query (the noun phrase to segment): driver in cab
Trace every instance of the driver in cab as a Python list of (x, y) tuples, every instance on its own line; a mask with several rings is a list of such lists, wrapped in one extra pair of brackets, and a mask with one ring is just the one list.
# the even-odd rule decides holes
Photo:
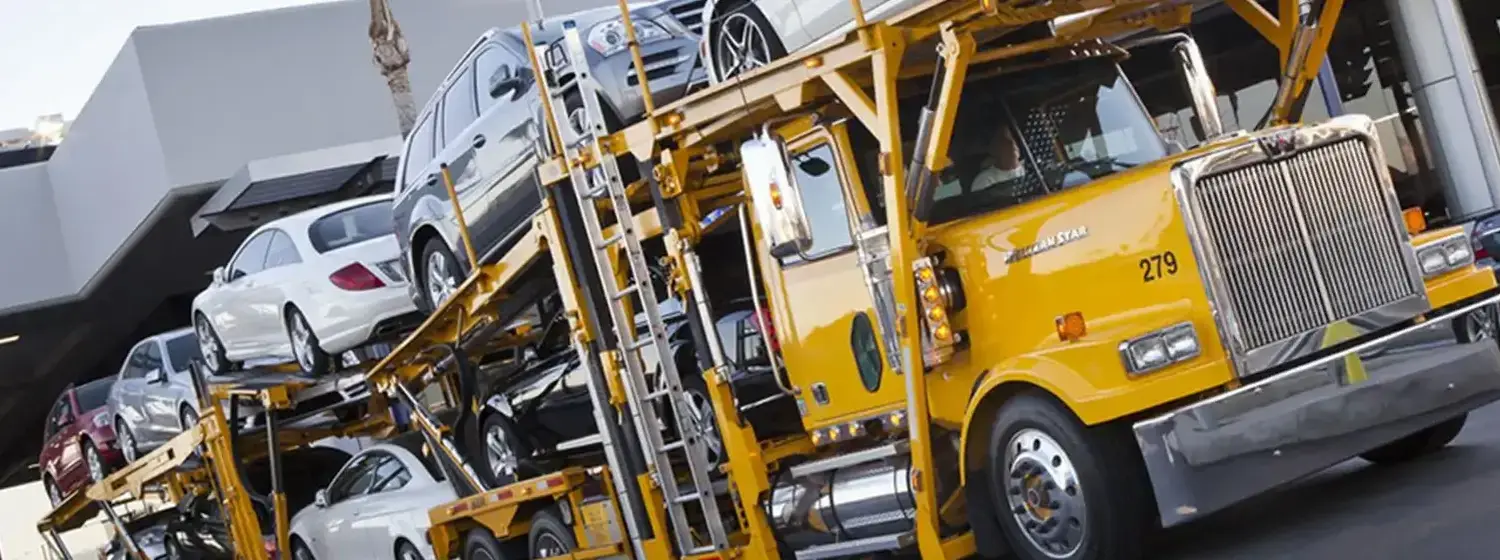
[(1021, 156), (1020, 148), (1008, 126), (1001, 125), (987, 143), (987, 149), (979, 170), (970, 183), (970, 188), (966, 191), (962, 188), (961, 173), (944, 173), (944, 180), (934, 191), (933, 200), (940, 200), (957, 196), (965, 192), (975, 192), (1010, 183), (1026, 176), (1026, 169)]

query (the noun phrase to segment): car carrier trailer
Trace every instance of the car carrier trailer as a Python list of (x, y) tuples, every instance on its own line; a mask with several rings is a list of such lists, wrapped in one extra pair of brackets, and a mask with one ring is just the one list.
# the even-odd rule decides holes
[[(289, 517), (284, 487), (282, 456), (287, 452), (330, 437), (356, 437), (390, 432), (390, 416), (378, 408), (378, 414), (363, 414), (356, 420), (309, 428), (284, 428), (282, 417), (293, 411), (298, 391), (306, 390), (314, 383), (279, 366), (253, 368), (231, 377), (207, 377), (198, 363), (191, 368), (203, 413), (197, 422), (158, 448), (95, 483), (70, 495), (36, 524), (40, 535), (65, 560), (73, 558), (59, 534), (77, 528), (103, 511), (132, 559), (143, 557), (115, 506), (144, 498), (149, 488), (162, 488), (169, 502), (176, 504), (191, 495), (210, 495), (217, 502), (238, 558), (265, 560), (268, 554), (262, 534), (274, 535), (276, 550), (288, 550)], [(267, 496), (273, 527), (263, 528), (253, 508), (246, 463), (265, 460), (271, 493)], [(238, 412), (251, 404), (260, 408), (267, 418), (261, 429), (244, 429), (246, 419)]]
[[(527, 241), (472, 277), (423, 329), (370, 373), (382, 391), (407, 396), (406, 384), (447, 368), (470, 378), (474, 353), (509, 317), (496, 308), (548, 262), (589, 379), (605, 461), (492, 488), (459, 451), (464, 438), (422, 421), (469, 484), (466, 498), (431, 511), (433, 544), (440, 558), (572, 557), (821, 558), (913, 550), (926, 559), (1014, 553), (1023, 558), (1139, 558), (1149, 527), (1177, 525), (1358, 455), (1374, 461), (1401, 460), (1439, 448), (1456, 434), (1467, 411), (1500, 397), (1500, 350), (1493, 340), (1464, 339), (1454, 323), (1499, 301), (1493, 277), (1475, 269), (1451, 230), (1424, 232), (1398, 207), (1369, 119), (1350, 116), (1317, 125), (1294, 125), (1343, 3), (1280, 1), (1279, 19), (1249, 0), (1228, 4), (1279, 49), (1285, 73), (1262, 132), (1224, 132), (1197, 46), (1186, 35), (1134, 36), (1184, 27), (1197, 6), (1190, 1), (930, 1), (883, 22), (858, 21), (858, 30), (659, 108), (640, 123), (609, 131), (586, 69), (565, 87), (546, 79), (552, 63), (587, 69), (578, 30), (531, 63), (547, 94), (545, 201)], [(1042, 205), (1021, 203), (958, 225), (935, 219), (933, 191), (954, 161), (956, 118), (965, 91), (1006, 72), (1115, 59), (1142, 45), (1170, 40), (1205, 141), (1185, 152), (1107, 169)], [(752, 275), (750, 291), (770, 299), (789, 393), (803, 411), (804, 434), (763, 439), (744, 423), (711, 322), (702, 270), (743, 257)], [(831, 147), (840, 210), (848, 214), (848, 256), (810, 276), (790, 274), (789, 260), (813, 269), (812, 238), (830, 231), (809, 224), (799, 158), (818, 146)], [(671, 290), (687, 304), (699, 362), (684, 372), (660, 354), (664, 338), (642, 244), (659, 238), (669, 264)], [(713, 472), (704, 459), (703, 426), (683, 425), (682, 376), (701, 374), (709, 385), (728, 466)], [(746, 256), (696, 253), (705, 228), (737, 212), (745, 229)], [(876, 161), (861, 169), (851, 136), (873, 137)], [(633, 328), (635, 310), (648, 316), (644, 329)]]
[[(482, 264), (415, 332), (366, 373), (374, 395), (362, 431), (388, 428), (387, 402), (403, 402), (462, 498), (432, 510), (429, 537), (439, 557), (825, 558), (914, 551), (926, 559), (1014, 554), (1022, 558), (1138, 558), (1150, 527), (1178, 525), (1355, 456), (1390, 462), (1430, 452), (1454, 437), (1467, 411), (1500, 397), (1500, 348), (1453, 325), (1500, 300), (1493, 275), (1475, 269), (1456, 228), (1426, 232), (1398, 207), (1369, 120), (1356, 115), (1316, 125), (1294, 125), (1343, 3), (1280, 0), (1277, 18), (1250, 0), (1226, 2), (1279, 50), (1284, 76), (1263, 131), (1224, 131), (1198, 48), (1181, 29), (1201, 2), (1154, 0), (930, 0), (883, 21), (857, 21), (857, 30), (658, 108), (651, 103), (649, 79), (638, 77), (648, 116), (619, 130), (608, 130), (577, 28), (541, 57), (527, 38), (546, 113), (543, 204), (524, 237), (492, 264)], [(958, 131), (983, 119), (959, 118), (966, 94), (994, 86), (1003, 94), (1053, 68), (1065, 85), (1084, 68), (1114, 73), (1112, 117), (1145, 118), (1144, 146), (1161, 143), (1115, 61), (1147, 44), (1170, 42), (1204, 142), (1129, 163), (1077, 149), (1045, 126), (1067, 113), (1042, 111), (1015, 127), (1030, 173), (1053, 175), (1040, 161), (1053, 156), (1087, 180), (1047, 179), (1036, 197), (991, 207), (976, 203), (951, 220), (935, 192), (968, 157)], [(597, 429), (598, 457), (509, 482), (480, 469), (478, 366), (537, 343), (542, 333), (513, 319), (554, 296), (570, 331), (566, 344), (584, 366)], [(748, 272), (751, 301), (765, 299), (774, 331), (765, 350), (801, 415), (799, 433), (766, 437), (748, 424), (711, 319), (723, 285), (707, 286), (704, 272), (737, 265)], [(650, 258), (667, 263), (667, 293), (684, 303), (696, 353), (686, 365), (667, 355)], [(243, 556), (257, 559), (259, 529), (243, 487), (218, 487)], [(205, 445), (218, 483), (241, 480), (233, 464), (249, 451), (229, 437), (185, 434), (173, 447)], [(684, 379), (701, 375), (710, 392), (715, 426), (693, 422), (683, 392)], [(459, 416), (447, 423), (415, 397), (430, 384), (440, 384)], [(700, 253), (705, 238), (739, 233), (744, 251)], [(723, 465), (710, 464), (704, 444), (710, 431), (722, 442)], [(562, 63), (576, 70), (570, 84), (557, 84), (547, 70)], [(209, 433), (231, 433), (215, 398)], [(843, 222), (811, 224), (809, 214), (832, 207)], [(828, 235), (846, 238), (833, 252), (810, 252)], [(284, 500), (276, 507), (279, 542), (286, 545)], [(248, 390), (266, 403), (283, 402), (262, 388)], [(286, 446), (272, 425), (268, 453)]]

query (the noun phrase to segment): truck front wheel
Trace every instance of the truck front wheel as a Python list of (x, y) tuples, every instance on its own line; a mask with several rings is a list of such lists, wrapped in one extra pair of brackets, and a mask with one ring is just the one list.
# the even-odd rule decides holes
[(1467, 413), (1425, 429), (1360, 455), (1365, 460), (1378, 464), (1392, 464), (1412, 460), (1438, 451), (1455, 439), (1466, 423)]
[(1134, 559), (1142, 557), (1145, 537), (1154, 516), (1147, 506), (1150, 493), (1131, 439), (1116, 426), (1086, 427), (1068, 411), (1048, 397), (1032, 393), (1017, 395), (999, 407), (994, 418), (987, 452), (992, 474), (989, 491), (1003, 531), (1011, 547), (1022, 560), (1059, 560)]

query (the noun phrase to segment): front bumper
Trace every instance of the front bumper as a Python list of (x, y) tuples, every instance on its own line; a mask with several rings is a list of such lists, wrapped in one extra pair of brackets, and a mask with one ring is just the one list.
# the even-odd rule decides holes
[(1367, 341), (1255, 383), (1135, 424), (1134, 430), (1154, 490), (1162, 524), (1165, 528), (1193, 519), (1316, 472), (1407, 435), (1500, 399), (1500, 345), (1494, 340), (1460, 343), (1452, 323), (1475, 309), (1500, 303), (1500, 292), (1493, 292), (1418, 323)]

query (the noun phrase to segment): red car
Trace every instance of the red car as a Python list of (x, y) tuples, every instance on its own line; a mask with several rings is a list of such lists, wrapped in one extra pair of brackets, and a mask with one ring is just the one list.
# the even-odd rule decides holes
[(117, 444), (106, 399), (116, 378), (110, 377), (91, 382), (78, 387), (70, 386), (59, 396), (48, 415), (39, 461), (44, 486), (54, 507), (67, 496), (94, 481), (102, 480), (109, 472), (124, 462), (123, 454)]

